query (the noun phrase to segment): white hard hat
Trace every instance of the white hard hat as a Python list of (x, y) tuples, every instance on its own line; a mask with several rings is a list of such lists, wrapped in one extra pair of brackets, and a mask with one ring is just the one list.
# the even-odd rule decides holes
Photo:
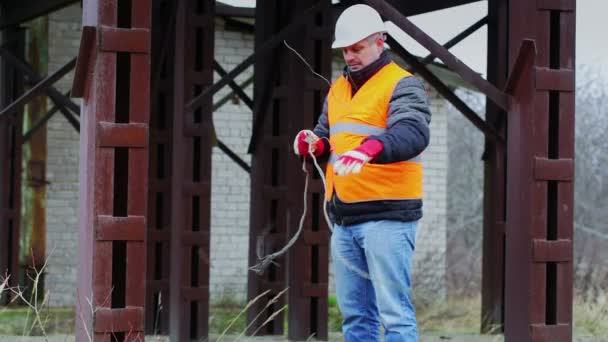
[(335, 39), (331, 47), (334, 48), (342, 48), (352, 45), (365, 38), (375, 33), (387, 31), (383, 22), (378, 12), (368, 5), (358, 4), (349, 7), (341, 13), (337, 20), (335, 28)]

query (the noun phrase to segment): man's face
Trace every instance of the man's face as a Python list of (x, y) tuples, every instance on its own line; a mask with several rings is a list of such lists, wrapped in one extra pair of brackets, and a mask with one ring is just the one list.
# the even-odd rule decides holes
[(379, 58), (383, 50), (383, 37), (379, 34), (374, 34), (352, 45), (342, 49), (344, 59), (351, 71), (359, 71)]

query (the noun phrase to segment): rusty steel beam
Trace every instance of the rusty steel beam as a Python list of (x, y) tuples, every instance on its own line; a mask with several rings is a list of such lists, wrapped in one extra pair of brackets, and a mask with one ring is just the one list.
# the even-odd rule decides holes
[[(29, 85), (35, 85), (43, 80), (33, 69), (28, 63), (10, 53), (11, 52), (1, 47), (0, 48), (0, 55), (4, 58), (16, 68), (26, 75), (26, 79)], [(67, 96), (64, 95), (55, 88), (51, 86), (44, 89), (45, 93), (50, 97), (55, 104), (61, 105), (60, 108), (65, 107), (71, 110), (75, 115), (80, 115), (80, 107)]]
[[(449, 49), (457, 44), (488, 23), (488, 18), (489, 17), (485, 16), (457, 35), (444, 44), (443, 45), (444, 49)], [(431, 53), (422, 59), (422, 64), (427, 64), (433, 61), (436, 57)]]
[(509, 61), (511, 73), (507, 82), (507, 90), (513, 94), (513, 105), (508, 117), (507, 188), (505, 314), (505, 339), (509, 341), (572, 341), (573, 264), (572, 260), (574, 195), (573, 191), (575, 58), (575, 1), (539, 1), (511, 0), (509, 4)]
[[(228, 83), (228, 84), (233, 91), (233, 93), (237, 94), (252, 111), (254, 107), (253, 101), (236, 82), (233, 80)], [(214, 70), (222, 77), (226, 77), (227, 73), (219, 63), (215, 59), (213, 64)]]
[(251, 173), (251, 167), (226, 145), (219, 139), (217, 139), (217, 147), (222, 151), (233, 161), (238, 165), (245, 171), (248, 173)]
[[(158, 16), (158, 24), (155, 26), (158, 32), (155, 32), (155, 38), (153, 42), (153, 48), (157, 56), (156, 61), (152, 64), (151, 69), (152, 81), (151, 90), (153, 94), (157, 92), (157, 89), (161, 80), (163, 69), (169, 67), (168, 62), (169, 55), (173, 55), (175, 51), (170, 51), (170, 47), (175, 43), (171, 40), (175, 38), (176, 16), (178, 1), (169, 2), (162, 0), (153, 0), (158, 4), (155, 8), (153, 15)], [(169, 10), (169, 16), (165, 15)], [(162, 28), (162, 30), (158, 30), (158, 28)]]
[[(254, 105), (253, 114), (252, 134), (248, 148), (248, 153), (252, 154), (255, 153), (256, 147), (261, 135), (261, 130), (263, 126), (273, 94), (274, 88), (274, 77), (265, 77), (263, 84), (256, 83), (258, 94), (259, 94)], [(276, 53), (269, 57), (269, 65), (276, 65)]]
[[(505, 228), (506, 178), (506, 151), (504, 145), (495, 143), (490, 139), (486, 138), (483, 158), (484, 166), (483, 230), (482, 253), (482, 282), (481, 333), (501, 333), (504, 328), (504, 276), (505, 270), (504, 261)], [(507, 23), (507, 0), (489, 0), (488, 5), (488, 26), (487, 79), (499, 88), (504, 89), (507, 81), (508, 66), (507, 55), (508, 28)], [(486, 105), (486, 122), (500, 134), (506, 137), (507, 119), (506, 113), (493, 103), (487, 100)]]
[[(46, 125), (46, 124), (53, 116), (56, 113), (61, 109), (58, 105), (54, 105), (43, 117), (39, 119), (29, 131), (24, 134), (23, 135), (22, 139), (22, 143), (24, 143), (28, 141), (38, 130)], [(69, 96), (70, 92), (68, 91), (65, 96)]]
[[(231, 99), (237, 94), (233, 91), (228, 94), (227, 94), (215, 103), (214, 103), (213, 107), (213, 111), (215, 112), (225, 104), (231, 100)], [(239, 85), (238, 85), (241, 89), (245, 89), (246, 88), (253, 83), (254, 78), (255, 77), (251, 76), (244, 81), (244, 82)]]
[(201, 104), (207, 96), (214, 94), (231, 81), (255, 62), (256, 58), (267, 55), (267, 53), (275, 48), (288, 36), (294, 32), (309, 20), (310, 20), (310, 16), (316, 9), (316, 5), (304, 11), (297, 17), (287, 25), (270, 37), (258, 47), (257, 46), (253, 54), (248, 57), (219, 80), (204, 89), (195, 97), (188, 102), (185, 106), (185, 111), (190, 112)]
[(391, 21), (397, 26), (437, 57), (443, 61), (449, 68), (458, 74), (466, 81), (474, 86), (490, 100), (504, 110), (509, 110), (509, 96), (484, 79), (478, 74), (452, 54), (444, 47), (415, 25), (385, 0), (363, 0), (369, 5), (373, 7), (386, 19)]
[[(290, 340), (302, 341), (312, 336), (320, 340), (328, 340), (328, 304), (329, 254), (329, 229), (323, 215), (324, 189), (319, 177), (311, 177), (307, 197), (307, 207), (311, 209), (304, 221), (301, 239), (288, 251), (287, 262), (288, 308), (288, 336)], [(287, 117), (283, 116), (280, 120), (287, 121), (283, 135), (289, 142), (301, 129), (314, 127), (323, 107), (323, 103), (327, 93), (327, 84), (320, 82), (304, 63), (289, 50), (282, 57), (286, 72), (282, 74), (280, 86), (286, 88), (285, 105), (280, 113), (288, 113)], [(290, 40), (294, 47), (307, 61), (311, 61), (315, 70), (326, 78), (331, 78), (332, 58), (331, 42), (333, 37), (333, 21), (328, 10), (331, 6), (331, 0), (306, 0), (292, 3), (290, 16), (294, 16), (307, 6), (318, 3), (319, 11), (305, 28), (306, 39), (294, 39)], [(302, 165), (299, 158), (295, 157), (290, 149), (281, 151), (288, 154), (284, 168), (287, 175), (288, 202), (296, 204), (289, 217), (287, 231), (290, 237), (297, 233), (300, 217), (305, 176), (301, 170)], [(316, 173), (313, 169), (311, 164), (311, 173)]]
[[(286, 243), (287, 223), (287, 193), (285, 183), (286, 176), (284, 168), (287, 152), (285, 148), (289, 143), (287, 137), (279, 137), (283, 123), (273, 116), (265, 120), (263, 129), (264, 135), (260, 137), (266, 144), (264, 149), (254, 150), (251, 159), (251, 194), (248, 267), (258, 263), (260, 257), (278, 250)], [(262, 328), (261, 324), (275, 312), (279, 311), (286, 303), (285, 296), (278, 296), (286, 287), (286, 268), (271, 264), (262, 276), (252, 272), (248, 272), (247, 291), (248, 301), (252, 303), (247, 312), (248, 335), (282, 335), (284, 331), (283, 323), (285, 319), (284, 312), (279, 312), (273, 321)], [(256, 48), (280, 30), (280, 25), (284, 23), (285, 3), (278, 0), (256, 1), (255, 40)], [(270, 58), (260, 58), (255, 61), (254, 72), (254, 94), (255, 108), (260, 108), (260, 102), (273, 93), (274, 84), (285, 68), (272, 59), (280, 52), (269, 53)], [(270, 112), (280, 110), (280, 100), (276, 99), (268, 110)], [(255, 298), (269, 290), (268, 294), (259, 300), (252, 302)], [(254, 108), (254, 122), (259, 115)], [(278, 19), (273, 21), (263, 20), (270, 17)], [(276, 126), (273, 131), (273, 122)], [(252, 137), (256, 134), (254, 129)]]
[(4, 30), (8, 27), (18, 25), (25, 22), (47, 14), (77, 2), (79, 0), (46, 0), (42, 1), (36, 0), (23, 0), (13, 1), (5, 0), (3, 10), (0, 16), (0, 30)]
[[(172, 175), (171, 228), (170, 319), (170, 336), (173, 341), (204, 340), (208, 338), (210, 248), (211, 157), (214, 136), (213, 132), (212, 99), (211, 93), (201, 96), (203, 89), (208, 89), (213, 83), (214, 27), (215, 0), (185, 0), (178, 3), (176, 27), (174, 70), (174, 101), (172, 143), (172, 157), (173, 171)], [(188, 111), (184, 107), (187, 102), (191, 104)], [(196, 102), (191, 101), (194, 96), (199, 96)]]
[(36, 84), (20, 97), (0, 111), (0, 118), (5, 115), (10, 114), (16, 111), (21, 107), (25, 105), (32, 99), (37, 96), (46, 89), (74, 69), (76, 63), (76, 59), (74, 58), (52, 74), (47, 77), (43, 80)]
[[(0, 178), (0, 275), (3, 279), (8, 274), (9, 280), (8, 286), (14, 287), (18, 285), (19, 277), (19, 254), (21, 203), (21, 189), (22, 147), (21, 138), (23, 123), (23, 115), (17, 113), (0, 120)], [(0, 61), (0, 106), (5, 106), (15, 100), (24, 88), (24, 81), (21, 74), (5, 61)], [(15, 28), (11, 28), (4, 31), (1, 36), (3, 41), (11, 41), (10, 49), (20, 56), (25, 56), (25, 31)], [(0, 295), (0, 305), (8, 304), (12, 298), (6, 291)], [(23, 107), (18, 110), (23, 111)]]
[[(149, 179), (148, 198), (147, 247), (146, 323), (146, 334), (151, 335), (169, 335), (170, 292), (171, 228), (171, 201), (172, 143), (174, 62), (175, 22), (175, 1), (167, 0), (154, 0), (152, 15), (152, 41), (151, 72), (153, 76), (150, 101), (151, 114), (150, 121), (149, 143), (150, 149), (148, 174)], [(166, 12), (170, 12), (169, 18)]]
[(389, 36), (387, 42), (398, 55), (403, 58), (406, 63), (411, 67), (414, 72), (418, 74), (432, 86), (449, 102), (457, 109), (476, 127), (489, 139), (498, 143), (504, 144), (504, 137), (499, 134), (495, 129), (491, 127), (458, 97), (454, 94), (452, 90), (436, 76), (414, 56), (401, 47), (398, 42)]
[[(120, 48), (120, 44), (107, 44), (117, 49), (103, 49), (98, 45), (90, 45), (95, 51), (89, 51), (90, 60), (85, 80), (83, 127), (81, 134), (81, 165), (79, 183), (85, 190), (80, 192), (79, 251), (79, 262), (76, 313), (76, 341), (83, 341), (135, 341), (144, 339), (144, 315), (146, 268), (145, 226), (147, 219), (148, 169), (149, 79), (150, 51), (134, 52)], [(135, 0), (128, 2), (113, 0), (86, 0), (83, 4), (85, 16), (83, 21), (86, 25), (100, 27), (122, 29), (112, 38), (121, 41), (128, 39), (133, 32), (149, 32), (140, 38), (149, 40), (151, 6), (148, 0)]]

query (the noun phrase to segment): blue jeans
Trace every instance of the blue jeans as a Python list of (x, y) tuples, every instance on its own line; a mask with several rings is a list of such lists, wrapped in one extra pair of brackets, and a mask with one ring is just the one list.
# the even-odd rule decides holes
[(383, 220), (367, 222), (350, 226), (335, 225), (331, 239), (331, 249), (334, 271), (338, 304), (343, 317), (342, 331), (346, 342), (359, 341), (363, 342), (380, 341), (380, 323), (384, 326), (386, 342), (418, 342), (418, 336), (415, 312), (411, 299), (411, 290), (410, 267), (413, 252), (415, 248), (415, 237), (418, 221), (404, 222)]

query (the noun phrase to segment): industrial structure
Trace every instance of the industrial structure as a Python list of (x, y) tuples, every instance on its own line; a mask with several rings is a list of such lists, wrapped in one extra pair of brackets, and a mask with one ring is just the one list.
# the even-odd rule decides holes
[[(84, 341), (90, 333), (96, 341), (133, 340), (157, 328), (177, 341), (205, 338), (208, 333), (211, 149), (216, 144), (251, 174), (250, 264), (257, 263), (260, 244), (264, 254), (280, 249), (297, 228), (304, 184), (299, 165), (288, 152), (291, 139), (302, 127), (312, 127), (320, 110), (327, 85), (279, 47), (287, 38), (317, 72), (329, 78), (331, 71), (331, 40), (336, 16), (355, 1), (304, 0), (300, 1), (259, 0), (255, 9), (255, 53), (232, 70), (223, 70), (214, 60), (214, 16), (217, 6), (214, 0), (84, 0), (82, 36), (78, 58), (43, 79), (24, 62), (24, 35), (18, 24), (78, 1), (70, 0), (7, 0), (0, 6), (0, 63), (0, 270), (16, 271), (19, 243), (21, 144), (33, 132), (22, 132), (22, 106), (41, 93), (46, 93), (56, 106), (32, 128), (40, 127), (57, 111), (66, 117), (81, 134), (79, 242), (79, 272), (76, 340)], [(420, 61), (389, 36), (389, 46), (420, 76), (465, 115), (486, 136), (484, 202), (482, 330), (502, 325), (507, 341), (570, 341), (572, 337), (572, 262), (574, 119), (574, 62), (575, 0), (488, 0), (488, 17), (442, 46), (410, 22), (406, 17), (476, 1), (470, 0), (437, 0), (421, 2), (364, 0), (432, 53)], [(288, 338), (301, 341), (312, 335), (327, 339), (328, 230), (322, 216), (323, 188), (317, 175), (309, 188), (308, 207), (312, 208), (302, 236), (288, 254), (284, 268), (271, 267), (262, 277), (249, 274), (248, 299), (270, 290), (265, 299), (250, 308), (248, 319), (265, 310), (266, 317), (288, 303)], [(212, 95), (228, 85), (252, 108), (254, 116), (250, 146), (251, 166), (244, 162), (213, 134)], [(488, 79), (484, 80), (447, 50), (483, 24), (488, 26)], [(435, 57), (488, 98), (484, 121), (425, 66)], [(234, 81), (235, 76), (253, 64), (255, 72), (253, 100)], [(55, 82), (75, 67), (72, 94), (63, 94), (52, 88)], [(270, 323), (256, 333), (268, 335), (283, 334), (283, 325)], [(285, 288), (289, 288), (287, 299), (265, 305)], [(159, 295), (169, 299), (162, 314), (157, 313)], [(82, 109), (68, 97), (83, 97)], [(253, 323), (250, 333), (256, 331), (262, 320)], [(223, 75), (214, 83), (213, 72)], [(81, 306), (90, 301), (93, 309)]]

